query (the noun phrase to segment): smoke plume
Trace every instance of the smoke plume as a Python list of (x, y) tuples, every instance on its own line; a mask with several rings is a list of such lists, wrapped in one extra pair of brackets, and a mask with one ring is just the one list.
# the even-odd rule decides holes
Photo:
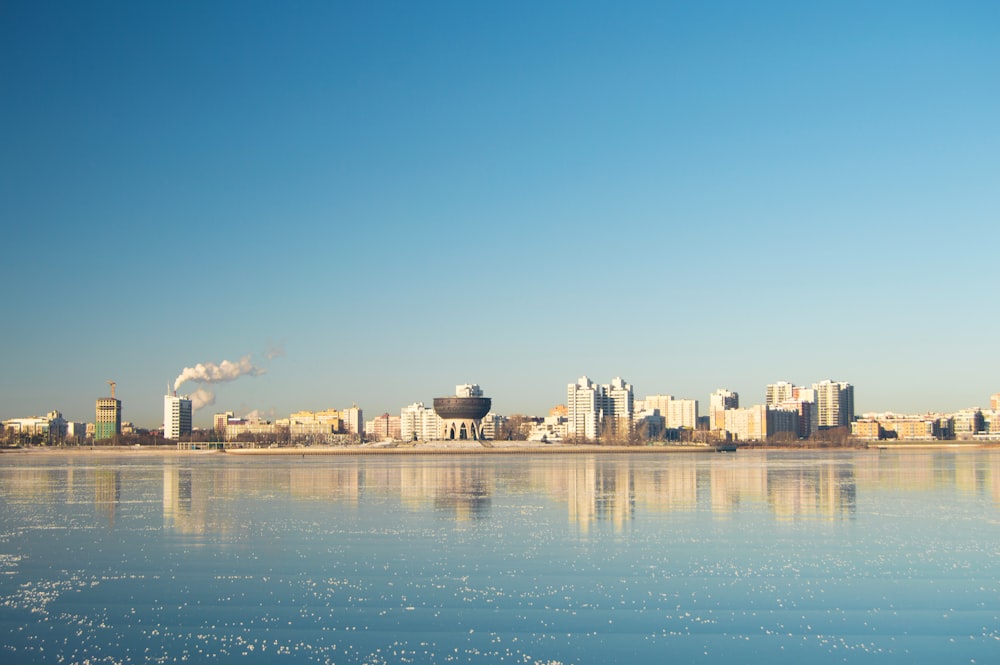
[(208, 390), (200, 387), (188, 396), (192, 403), (192, 410), (196, 411), (206, 406), (214, 405), (215, 401), (215, 394)]
[(193, 381), (199, 383), (215, 383), (232, 381), (244, 375), (257, 376), (266, 373), (264, 369), (257, 366), (251, 361), (251, 355), (247, 354), (236, 362), (225, 360), (218, 364), (212, 363), (200, 363), (192, 367), (186, 367), (176, 379), (174, 385), (175, 392), (185, 381)]

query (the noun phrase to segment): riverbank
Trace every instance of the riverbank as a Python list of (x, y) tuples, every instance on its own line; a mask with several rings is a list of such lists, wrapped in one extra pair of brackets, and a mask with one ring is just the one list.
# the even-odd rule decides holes
[(15, 448), (0, 449), (0, 455), (124, 455), (193, 456), (216, 455), (252, 456), (391, 455), (449, 455), (602, 454), (680, 454), (730, 452), (803, 452), (826, 453), (841, 450), (850, 451), (895, 452), (939, 450), (974, 450), (1000, 448), (998, 442), (956, 441), (905, 443), (867, 442), (867, 445), (848, 447), (750, 446), (737, 448), (691, 444), (624, 446), (585, 444), (549, 444), (522, 441), (502, 442), (488, 442), (486, 446), (474, 441), (438, 441), (434, 442), (369, 444), (348, 446), (328, 446), (207, 449), (203, 448), (181, 449), (174, 446), (69, 446)]
[(0, 454), (19, 455), (29, 454), (100, 455), (169, 455), (179, 456), (200, 455), (270, 456), (363, 455), (418, 455), (465, 454), (484, 455), (594, 453), (635, 453), (639, 454), (662, 453), (709, 453), (718, 451), (715, 446), (694, 445), (616, 446), (561, 444), (547, 444), (532, 442), (491, 442), (486, 446), (474, 441), (441, 441), (412, 444), (372, 444), (348, 446), (329, 446), (204, 449), (179, 449), (174, 446), (154, 446), (132, 447), (96, 446), (37, 447), (13, 449), (0, 449)]

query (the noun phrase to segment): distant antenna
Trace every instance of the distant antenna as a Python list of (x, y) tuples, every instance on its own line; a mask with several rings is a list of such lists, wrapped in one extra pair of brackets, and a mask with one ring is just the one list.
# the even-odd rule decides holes
[(115, 394), (116, 382), (112, 381), (113, 380), (109, 380), (106, 382), (110, 385), (111, 395), (112, 398), (115, 398)]

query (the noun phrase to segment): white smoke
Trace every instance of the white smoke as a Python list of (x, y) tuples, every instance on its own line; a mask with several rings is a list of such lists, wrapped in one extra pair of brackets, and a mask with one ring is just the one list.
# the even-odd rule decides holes
[(218, 364), (212, 363), (200, 363), (192, 367), (186, 367), (176, 379), (174, 385), (175, 392), (185, 381), (193, 381), (199, 383), (215, 383), (232, 381), (244, 375), (257, 376), (265, 373), (264, 369), (257, 366), (251, 361), (251, 355), (247, 354), (236, 362), (225, 360)]
[(208, 390), (200, 387), (187, 397), (192, 401), (192, 410), (196, 411), (206, 406), (212, 406), (215, 402), (215, 394)]

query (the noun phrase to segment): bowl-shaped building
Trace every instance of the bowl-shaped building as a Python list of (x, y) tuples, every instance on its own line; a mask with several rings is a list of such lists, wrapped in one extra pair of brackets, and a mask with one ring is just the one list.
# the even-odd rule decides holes
[(489, 411), (491, 407), (491, 398), (483, 397), (459, 397), (438, 397), (433, 400), (434, 410), (443, 422), (442, 438), (448, 440), (481, 440), (481, 420)]

